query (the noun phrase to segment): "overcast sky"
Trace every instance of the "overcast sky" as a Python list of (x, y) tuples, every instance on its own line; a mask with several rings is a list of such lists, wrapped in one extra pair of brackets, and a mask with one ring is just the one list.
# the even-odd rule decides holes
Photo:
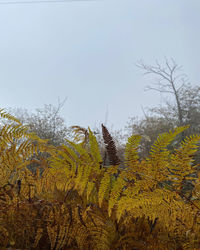
[(107, 119), (107, 126), (116, 129), (123, 128), (130, 117), (143, 115), (141, 107), (149, 107), (158, 105), (162, 99), (158, 93), (150, 92), (144, 92), (144, 88), (149, 82), (149, 78), (142, 75), (142, 71), (134, 65), (140, 59), (149, 64), (153, 64), (156, 59), (164, 62), (165, 57), (173, 57), (178, 64), (182, 65), (190, 80), (193, 85), (200, 85), (200, 0), (127, 0), (67, 1), (63, 3), (13, 4), (1, 4), (10, 0), (0, 0), (0, 104), (0, 108), (11, 107), (22, 107), (32, 111), (36, 108), (40, 108), (45, 104), (57, 105), (57, 100), (67, 98), (61, 114), (65, 118), (67, 126), (74, 125), (94, 127)]

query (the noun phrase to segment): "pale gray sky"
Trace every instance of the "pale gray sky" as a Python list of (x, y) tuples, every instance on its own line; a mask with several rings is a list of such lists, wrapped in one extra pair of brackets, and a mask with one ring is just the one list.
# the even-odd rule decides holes
[(33, 111), (36, 108), (40, 108), (45, 104), (57, 105), (57, 100), (67, 98), (65, 105), (62, 110), (62, 115), (65, 119), (67, 125), (93, 126), (98, 125), (105, 120), (106, 109), (108, 108), (108, 127), (113, 124), (114, 130), (124, 127), (129, 117), (142, 115), (141, 104), (145, 107), (157, 105), (160, 101), (159, 93), (144, 92), (145, 85), (149, 83), (148, 78), (143, 76), (141, 70), (133, 65), (142, 58), (146, 63), (151, 64), (157, 59), (163, 61), (165, 57), (173, 57), (177, 63), (183, 66), (184, 72), (188, 74), (191, 83), (195, 85), (200, 84), (200, 0), (194, 0), (136, 0), (116, 0), (80, 1), (61, 3), (17, 4), (6, 5), (1, 3), (10, 0), (0, 0), (0, 107), (22, 107)]

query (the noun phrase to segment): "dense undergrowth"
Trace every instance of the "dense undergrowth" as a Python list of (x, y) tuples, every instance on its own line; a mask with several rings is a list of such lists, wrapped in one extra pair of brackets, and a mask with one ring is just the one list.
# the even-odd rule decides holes
[[(0, 109), (1, 119), (10, 119), (9, 125), (2, 125), (0, 133), (0, 249), (50, 249), (54, 250), (63, 249), (117, 249), (122, 250), (147, 249), (200, 249), (200, 180), (192, 157), (197, 149), (197, 144), (200, 139), (200, 135), (194, 135), (186, 139), (176, 148), (171, 151), (167, 147), (188, 127), (180, 127), (159, 136), (152, 147), (150, 154), (145, 160), (139, 160), (138, 151), (141, 136), (133, 135), (128, 139), (125, 152), (125, 160), (122, 165), (117, 155), (115, 145), (107, 129), (102, 124), (102, 131), (107, 152), (110, 162), (109, 166), (104, 165), (95, 136), (90, 129), (82, 131), (84, 136), (82, 141), (73, 142), (66, 140), (66, 145), (55, 147), (49, 144), (47, 140), (43, 140), (28, 132), (28, 128), (24, 127), (17, 119)], [(186, 183), (193, 183), (193, 189), (185, 188)], [(80, 132), (76, 126), (76, 133)]]

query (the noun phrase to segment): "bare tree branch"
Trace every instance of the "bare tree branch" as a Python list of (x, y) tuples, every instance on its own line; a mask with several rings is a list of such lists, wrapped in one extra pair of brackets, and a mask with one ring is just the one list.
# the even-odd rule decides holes
[(144, 71), (144, 75), (148, 74), (152, 74), (158, 76), (158, 79), (155, 79), (153, 84), (145, 87), (145, 91), (152, 90), (162, 93), (168, 93), (173, 95), (175, 99), (178, 114), (179, 124), (181, 127), (183, 124), (183, 112), (180, 99), (179, 92), (180, 91), (184, 88), (186, 81), (186, 75), (184, 74), (177, 74), (182, 68), (183, 67), (177, 65), (175, 61), (172, 58), (171, 60), (165, 59), (165, 63), (163, 67), (156, 59), (155, 66), (145, 64), (142, 60), (135, 65)]

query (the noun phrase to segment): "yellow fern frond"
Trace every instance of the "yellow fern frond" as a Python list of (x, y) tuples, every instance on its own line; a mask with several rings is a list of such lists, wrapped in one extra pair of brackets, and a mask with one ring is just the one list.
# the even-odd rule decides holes
[(13, 121), (21, 125), (21, 122), (16, 118), (10, 114), (4, 111), (4, 109), (0, 109), (0, 117)]
[(162, 134), (158, 136), (157, 140), (156, 140), (151, 148), (151, 157), (152, 157), (157, 154), (163, 151), (166, 151), (166, 147), (174, 140), (177, 135), (181, 133), (189, 127), (190, 126), (181, 126), (183, 127), (178, 127), (174, 129), (174, 131), (169, 130), (171, 131)]
[(137, 150), (138, 150), (139, 142), (140, 144), (141, 136), (139, 135), (132, 135), (132, 136), (128, 138), (128, 141), (126, 145), (125, 152), (125, 164), (128, 166), (136, 165), (134, 164), (137, 163), (139, 158)]
[(41, 238), (43, 234), (43, 228), (38, 228), (36, 234), (33, 245), (33, 248), (36, 248), (38, 244), (38, 243)]
[(89, 202), (90, 196), (92, 192), (95, 187), (95, 182), (88, 182), (87, 187), (87, 199)]
[(195, 178), (190, 175), (194, 174), (195, 168), (195, 167), (197, 167), (192, 165), (193, 161), (194, 161), (192, 157), (197, 151), (199, 146), (197, 145), (200, 140), (200, 135), (193, 135), (189, 137), (188, 137), (183, 141), (178, 149), (177, 148), (171, 158), (171, 163), (169, 167), (169, 175), (173, 181), (175, 187), (180, 189), (182, 185), (181, 184), (184, 180), (188, 180), (190, 179), (194, 181), (195, 181)]
[(87, 129), (84, 128), (79, 126), (71, 126), (71, 128), (72, 128), (75, 135), (74, 138), (74, 142), (77, 143), (81, 143), (79, 144), (83, 146), (87, 143), (88, 139), (88, 133)]
[(112, 175), (117, 173), (117, 169), (116, 166), (109, 166), (109, 168), (104, 173), (104, 175), (101, 180), (98, 194), (98, 198), (99, 206), (101, 207), (105, 196), (108, 195), (111, 187), (111, 179)]
[(182, 127), (178, 127), (173, 130), (175, 131), (170, 131), (166, 133), (159, 135), (157, 139), (151, 148), (149, 159), (148, 157), (147, 160), (151, 165), (151, 172), (152, 172), (151, 176), (159, 181), (163, 181), (167, 176), (168, 175), (169, 161), (170, 152), (166, 147), (174, 140), (177, 135), (181, 133), (186, 129), (188, 128), (188, 126), (184, 126)]
[(87, 186), (89, 179), (90, 174), (92, 170), (92, 166), (94, 165), (89, 164), (91, 165), (87, 165), (83, 167), (83, 171), (79, 185), (79, 191), (81, 195), (82, 195), (85, 190), (85, 189)]
[(90, 129), (91, 128), (88, 128), (89, 132), (89, 138), (90, 148), (90, 152), (93, 158), (95, 163), (97, 163), (97, 167), (99, 170), (99, 163), (103, 162), (102, 161), (102, 159), (99, 148), (96, 138)]
[(111, 216), (111, 212), (113, 207), (114, 207), (116, 203), (117, 205), (118, 200), (120, 197), (121, 192), (123, 191), (123, 187), (125, 186), (126, 182), (124, 179), (124, 176), (121, 174), (116, 180), (114, 183), (110, 193), (108, 205), (108, 212), (109, 216)]

